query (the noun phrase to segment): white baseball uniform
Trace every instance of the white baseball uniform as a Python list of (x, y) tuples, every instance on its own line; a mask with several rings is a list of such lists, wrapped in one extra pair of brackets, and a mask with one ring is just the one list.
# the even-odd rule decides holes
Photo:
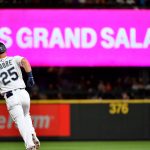
[(13, 57), (7, 57), (0, 59), (0, 92), (4, 97), (6, 101), (7, 108), (12, 118), (15, 122), (16, 123), (20, 133), (25, 143), (27, 149), (28, 148), (35, 145), (33, 144), (32, 134), (35, 134), (35, 131), (33, 127), (31, 117), (29, 112), (30, 108), (30, 98), (28, 93), (25, 89), (25, 86), (26, 88), (22, 75), (21, 68), (21, 60), (24, 58), (20, 56), (15, 56)]

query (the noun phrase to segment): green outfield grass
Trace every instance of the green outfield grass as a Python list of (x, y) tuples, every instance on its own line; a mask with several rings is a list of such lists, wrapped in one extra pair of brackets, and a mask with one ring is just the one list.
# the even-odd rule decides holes
[[(41, 146), (40, 150), (150, 150), (150, 141), (146, 141), (128, 142), (118, 142), (114, 141), (116, 142), (41, 142)], [(0, 150), (25, 150), (24, 145), (22, 142), (0, 142)]]

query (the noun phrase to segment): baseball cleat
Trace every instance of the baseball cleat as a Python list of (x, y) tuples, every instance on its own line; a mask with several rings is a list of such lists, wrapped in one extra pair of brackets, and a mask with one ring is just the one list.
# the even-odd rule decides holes
[(36, 149), (37, 150), (40, 148), (40, 142), (36, 136), (32, 134), (32, 138), (35, 145)]
[(26, 149), (27, 150), (36, 150), (36, 146), (33, 146)]

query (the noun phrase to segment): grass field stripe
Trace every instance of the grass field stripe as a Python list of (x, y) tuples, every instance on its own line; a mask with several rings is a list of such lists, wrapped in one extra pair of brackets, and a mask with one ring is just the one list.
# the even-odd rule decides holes
[[(89, 99), (87, 100), (82, 99), (78, 100), (32, 100), (31, 103), (34, 104), (104, 104), (117, 103), (121, 103), (136, 104), (150, 104), (150, 99), (146, 99), (142, 100), (144, 99), (130, 100), (125, 100), (119, 99), (121, 100), (117, 99), (119, 100), (99, 100), (95, 99), (89, 100)], [(1, 99), (0, 104), (4, 104), (5, 102), (6, 101), (2, 100)]]
[[(113, 141), (100, 141), (90, 142), (91, 141), (84, 142), (86, 141), (82, 142), (75, 141), (73, 142), (63, 142), (59, 141), (55, 142), (50, 141), (46, 142), (41, 141), (41, 146), (40, 150), (149, 150), (150, 148), (150, 142), (148, 141)], [(0, 142), (0, 150), (24, 150), (24, 143), (22, 142)]]

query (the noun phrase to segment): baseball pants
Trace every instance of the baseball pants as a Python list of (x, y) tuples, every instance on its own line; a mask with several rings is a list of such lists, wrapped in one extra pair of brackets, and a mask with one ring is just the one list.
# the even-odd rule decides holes
[(26, 148), (28, 148), (35, 145), (34, 144), (32, 138), (32, 134), (36, 134), (33, 126), (32, 123), (31, 117), (29, 112), (30, 110), (30, 97), (28, 93), (25, 89), (18, 89), (10, 92), (12, 92), (8, 97), (6, 93), (4, 96), (4, 97), (6, 101), (7, 108), (9, 112), (10, 115), (16, 124), (21, 135), (24, 141)]

